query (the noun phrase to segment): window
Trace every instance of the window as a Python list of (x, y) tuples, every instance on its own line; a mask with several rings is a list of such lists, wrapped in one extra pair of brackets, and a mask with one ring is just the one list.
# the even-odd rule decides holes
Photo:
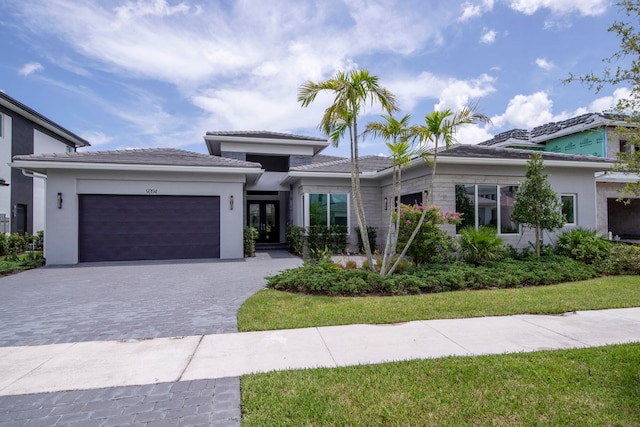
[(401, 203), (407, 205), (421, 205), (423, 201), (423, 192), (416, 192), (418, 193), (413, 193), (409, 194), (401, 195), (400, 200)]
[(2, 114), (0, 114), (0, 138), (3, 138), (4, 136), (4, 115)]
[(471, 226), (477, 228), (481, 226), (492, 226), (496, 228), (500, 234), (518, 233), (518, 225), (511, 220), (517, 186), (480, 185), (472, 184), (464, 184), (455, 186), (456, 211), (462, 213), (462, 221), (456, 228), (457, 232), (466, 227)]
[(305, 225), (313, 226), (320, 225), (324, 225), (328, 227), (334, 225), (340, 225), (349, 226), (349, 202), (347, 194), (322, 194), (307, 194), (305, 198), (306, 200), (305, 212), (307, 212), (307, 217), (305, 221)]
[(246, 154), (246, 161), (255, 162), (260, 163), (265, 170), (271, 172), (287, 172), (289, 169), (289, 156), (262, 155), (252, 154)]
[(565, 217), (566, 225), (576, 225), (576, 194), (561, 194), (562, 213)]
[(634, 151), (635, 146), (627, 141), (625, 140), (620, 140), (619, 143), (619, 152), (622, 153), (633, 153)]

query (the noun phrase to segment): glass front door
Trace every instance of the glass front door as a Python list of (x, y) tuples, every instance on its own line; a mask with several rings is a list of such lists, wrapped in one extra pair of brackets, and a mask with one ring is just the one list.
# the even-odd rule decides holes
[(278, 214), (278, 202), (266, 201), (249, 201), (247, 204), (248, 225), (258, 230), (259, 232), (258, 243), (279, 243)]

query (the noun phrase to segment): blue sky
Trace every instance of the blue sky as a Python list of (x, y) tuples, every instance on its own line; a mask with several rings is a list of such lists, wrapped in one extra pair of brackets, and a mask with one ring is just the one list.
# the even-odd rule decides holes
[[(3, 0), (0, 6), (0, 90), (90, 141), (94, 150), (154, 147), (173, 147), (206, 153), (203, 136), (208, 131), (263, 130), (321, 136), (316, 126), (331, 97), (318, 97), (312, 106), (302, 109), (296, 99), (299, 86), (308, 80), (318, 81), (330, 78), (339, 70), (366, 68), (397, 96), (403, 114), (410, 113), (414, 123), (421, 123), (426, 113), (443, 108), (459, 108), (470, 101), (479, 100), (480, 110), (492, 119), (491, 125), (469, 126), (458, 133), (459, 143), (477, 143), (507, 129), (531, 127), (585, 113), (604, 111), (628, 91), (625, 87), (607, 88), (598, 94), (577, 83), (565, 85), (560, 81), (571, 72), (581, 74), (603, 70), (602, 60), (618, 50), (618, 39), (606, 29), (617, 19), (624, 19), (613, 2), (606, 0), (239, 0), (198, 1), (160, 0), (115, 1), (101, 0)], [(364, 140), (360, 154), (386, 154), (383, 141)], [(360, 119), (362, 123), (379, 119), (379, 109), (367, 108)], [(325, 150), (325, 154), (348, 156), (348, 143)]]

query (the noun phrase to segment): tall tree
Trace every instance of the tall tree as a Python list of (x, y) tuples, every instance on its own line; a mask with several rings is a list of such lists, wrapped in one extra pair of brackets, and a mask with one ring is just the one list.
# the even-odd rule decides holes
[(390, 203), (391, 207), (388, 211), (387, 225), (388, 226), (380, 272), (381, 275), (387, 275), (391, 267), (391, 263), (396, 252), (400, 227), (400, 217), (399, 213), (402, 178), (402, 170), (410, 161), (413, 155), (412, 142), (415, 138), (415, 130), (410, 124), (410, 115), (406, 114), (399, 120), (391, 115), (383, 115), (381, 121), (368, 123), (364, 134), (370, 134), (376, 137), (384, 138), (392, 160), (392, 195)]
[(400, 261), (406, 254), (408, 250), (423, 224), (428, 211), (427, 207), (432, 199), (436, 174), (437, 161), (439, 150), (443, 147), (449, 149), (456, 140), (456, 132), (462, 126), (479, 122), (490, 123), (489, 118), (484, 114), (477, 112), (478, 104), (474, 103), (464, 107), (456, 112), (450, 109), (439, 111), (434, 111), (425, 115), (425, 122), (423, 125), (415, 126), (414, 130), (422, 145), (420, 155), (427, 163), (431, 165), (431, 179), (426, 197), (423, 197), (423, 212), (416, 227), (411, 235), (400, 256), (390, 270), (390, 274), (394, 271)]
[[(619, 154), (614, 170), (640, 175), (640, 29), (635, 27), (640, 19), (640, 0), (622, 0), (617, 2), (617, 6), (626, 16), (627, 20), (615, 21), (607, 30), (615, 34), (620, 40), (620, 49), (602, 61), (608, 64), (600, 74), (591, 73), (586, 75), (580, 75), (570, 74), (565, 83), (578, 81), (599, 92), (606, 86), (613, 86), (626, 85), (630, 86), (630, 92), (628, 96), (619, 100), (614, 108), (616, 112), (627, 115), (628, 126), (619, 126), (616, 130), (620, 138), (625, 141), (630, 149)], [(622, 191), (623, 195), (632, 196), (640, 196), (640, 180), (633, 182), (629, 182)]]
[(515, 199), (514, 208), (511, 219), (519, 224), (535, 229), (535, 239), (536, 255), (540, 257), (541, 241), (541, 233), (545, 230), (553, 231), (563, 226), (566, 221), (561, 211), (561, 203), (557, 194), (553, 189), (547, 179), (548, 175), (543, 173), (544, 167), (541, 153), (532, 153), (528, 161), (525, 179), (518, 188)]
[(365, 252), (371, 269), (375, 269), (372, 253), (367, 234), (366, 221), (360, 186), (360, 174), (358, 140), (358, 124), (357, 119), (362, 108), (368, 101), (372, 105), (377, 101), (389, 115), (398, 109), (395, 97), (389, 90), (380, 86), (378, 77), (370, 74), (367, 69), (359, 69), (347, 73), (340, 71), (331, 79), (320, 82), (308, 81), (299, 88), (298, 99), (303, 108), (309, 106), (320, 92), (331, 92), (334, 96), (333, 103), (326, 109), (319, 125), (320, 130), (329, 137), (333, 145), (337, 146), (344, 135), (348, 131), (350, 146), (352, 194), (355, 212)]

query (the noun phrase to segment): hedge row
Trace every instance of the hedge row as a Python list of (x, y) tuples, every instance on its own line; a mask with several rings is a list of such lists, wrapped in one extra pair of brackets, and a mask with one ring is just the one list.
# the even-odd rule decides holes
[(359, 270), (342, 270), (323, 263), (308, 263), (301, 267), (285, 271), (267, 278), (267, 286), (272, 289), (302, 293), (337, 296), (400, 295), (423, 293), (430, 293), (469, 289), (508, 288), (527, 286), (547, 285), (561, 282), (583, 280), (596, 277), (598, 273), (594, 267), (565, 257), (552, 256), (537, 260), (506, 260), (494, 263), (487, 263), (477, 267), (461, 262), (449, 264), (435, 264), (412, 269), (402, 274), (385, 277), (371, 271)]

